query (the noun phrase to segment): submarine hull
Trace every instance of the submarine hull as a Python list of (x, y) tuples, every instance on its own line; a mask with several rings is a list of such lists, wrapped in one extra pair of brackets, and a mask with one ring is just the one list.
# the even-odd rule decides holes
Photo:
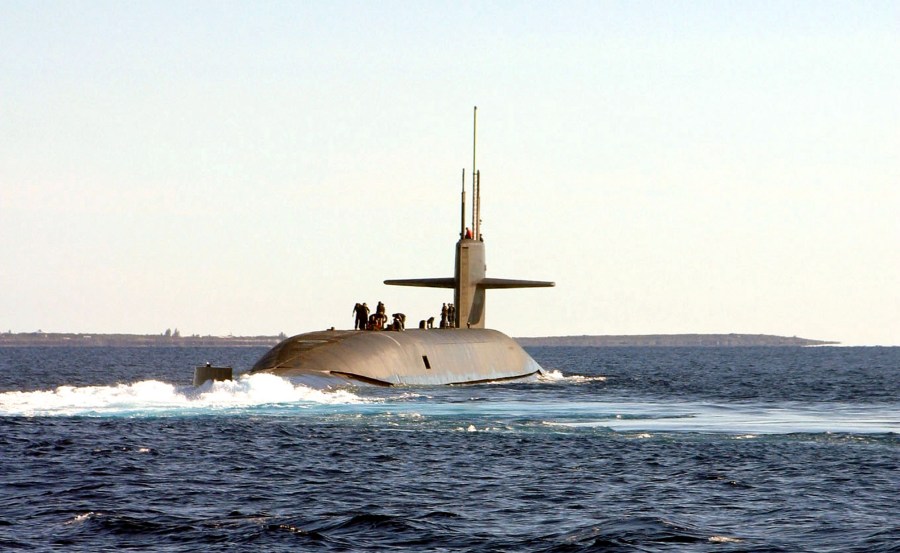
[(404, 331), (371, 331), (331, 330), (306, 333), (288, 338), (276, 345), (253, 366), (249, 373), (268, 373), (291, 378), (299, 377), (305, 383), (319, 387), (349, 383), (389, 386), (421, 386), (475, 383), (529, 378), (538, 374), (543, 369), (514, 340), (499, 331), (488, 329), (412, 329)]

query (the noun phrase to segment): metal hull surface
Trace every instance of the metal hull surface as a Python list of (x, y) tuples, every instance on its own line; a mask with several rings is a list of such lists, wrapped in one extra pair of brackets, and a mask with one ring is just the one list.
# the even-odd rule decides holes
[(305, 333), (287, 339), (276, 345), (255, 364), (250, 373), (264, 372), (286, 377), (303, 377), (302, 381), (321, 387), (349, 381), (384, 386), (465, 384), (525, 378), (538, 374), (542, 369), (514, 340), (499, 331), (487, 329), (415, 329), (403, 331), (367, 331), (333, 330)]

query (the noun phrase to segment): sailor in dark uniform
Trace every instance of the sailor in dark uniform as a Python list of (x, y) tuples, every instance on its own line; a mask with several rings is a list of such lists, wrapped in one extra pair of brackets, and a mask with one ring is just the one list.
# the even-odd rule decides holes
[(392, 315), (393, 319), (392, 324), (395, 330), (405, 330), (405, 322), (406, 318), (405, 314), (401, 313), (396, 313)]
[(353, 309), (354, 319), (354, 330), (358, 330), (360, 326), (360, 316), (361, 305), (360, 303), (356, 303)]
[(366, 303), (361, 304), (357, 303), (355, 307), (355, 311), (356, 315), (355, 325), (354, 329), (365, 330), (366, 328), (369, 315), (369, 309)]

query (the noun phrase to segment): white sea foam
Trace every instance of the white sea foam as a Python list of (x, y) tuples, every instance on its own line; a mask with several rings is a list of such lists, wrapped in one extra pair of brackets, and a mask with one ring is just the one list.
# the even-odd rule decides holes
[(606, 381), (606, 376), (593, 376), (591, 377), (579, 375), (573, 375), (567, 376), (558, 370), (551, 370), (549, 371), (542, 371), (538, 377), (540, 381), (547, 382), (563, 382), (580, 383), (596, 381)]
[(199, 387), (183, 386), (152, 380), (112, 386), (61, 386), (54, 390), (26, 392), (17, 391), (0, 393), (0, 415), (49, 416), (137, 414), (156, 414), (166, 412), (188, 412), (250, 408), (258, 406), (288, 404), (302, 407), (317, 404), (346, 404), (367, 402), (347, 390), (324, 391), (294, 384), (284, 378), (267, 374), (244, 375), (233, 381), (208, 382)]
[(82, 514), (80, 514), (69, 520), (64, 523), (66, 525), (71, 525), (81, 523), (95, 515), (94, 511), (90, 511)]
[(772, 406), (765, 404), (652, 403), (636, 403), (597, 402), (586, 404), (576, 412), (580, 417), (568, 420), (563, 416), (555, 422), (561, 425), (576, 428), (606, 428), (620, 432), (672, 432), (733, 433), (736, 439), (756, 439), (762, 435), (800, 433), (886, 433), (899, 431), (900, 410), (880, 405), (867, 406), (832, 403)]
[(738, 538), (731, 537), (725, 536), (712, 536), (709, 538), (709, 542), (714, 543), (739, 543), (743, 541), (742, 539)]

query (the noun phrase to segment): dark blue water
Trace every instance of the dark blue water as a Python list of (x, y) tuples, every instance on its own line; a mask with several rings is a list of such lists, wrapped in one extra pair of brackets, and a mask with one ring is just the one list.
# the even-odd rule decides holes
[(0, 549), (79, 551), (147, 550), (166, 551), (717, 551), (900, 551), (900, 348), (635, 348), (534, 348), (529, 351), (553, 375), (533, 383), (408, 389), (355, 388), (321, 393), (266, 375), (196, 388), (189, 387), (193, 366), (208, 361), (247, 369), (263, 349), (91, 349), (0, 348)]

